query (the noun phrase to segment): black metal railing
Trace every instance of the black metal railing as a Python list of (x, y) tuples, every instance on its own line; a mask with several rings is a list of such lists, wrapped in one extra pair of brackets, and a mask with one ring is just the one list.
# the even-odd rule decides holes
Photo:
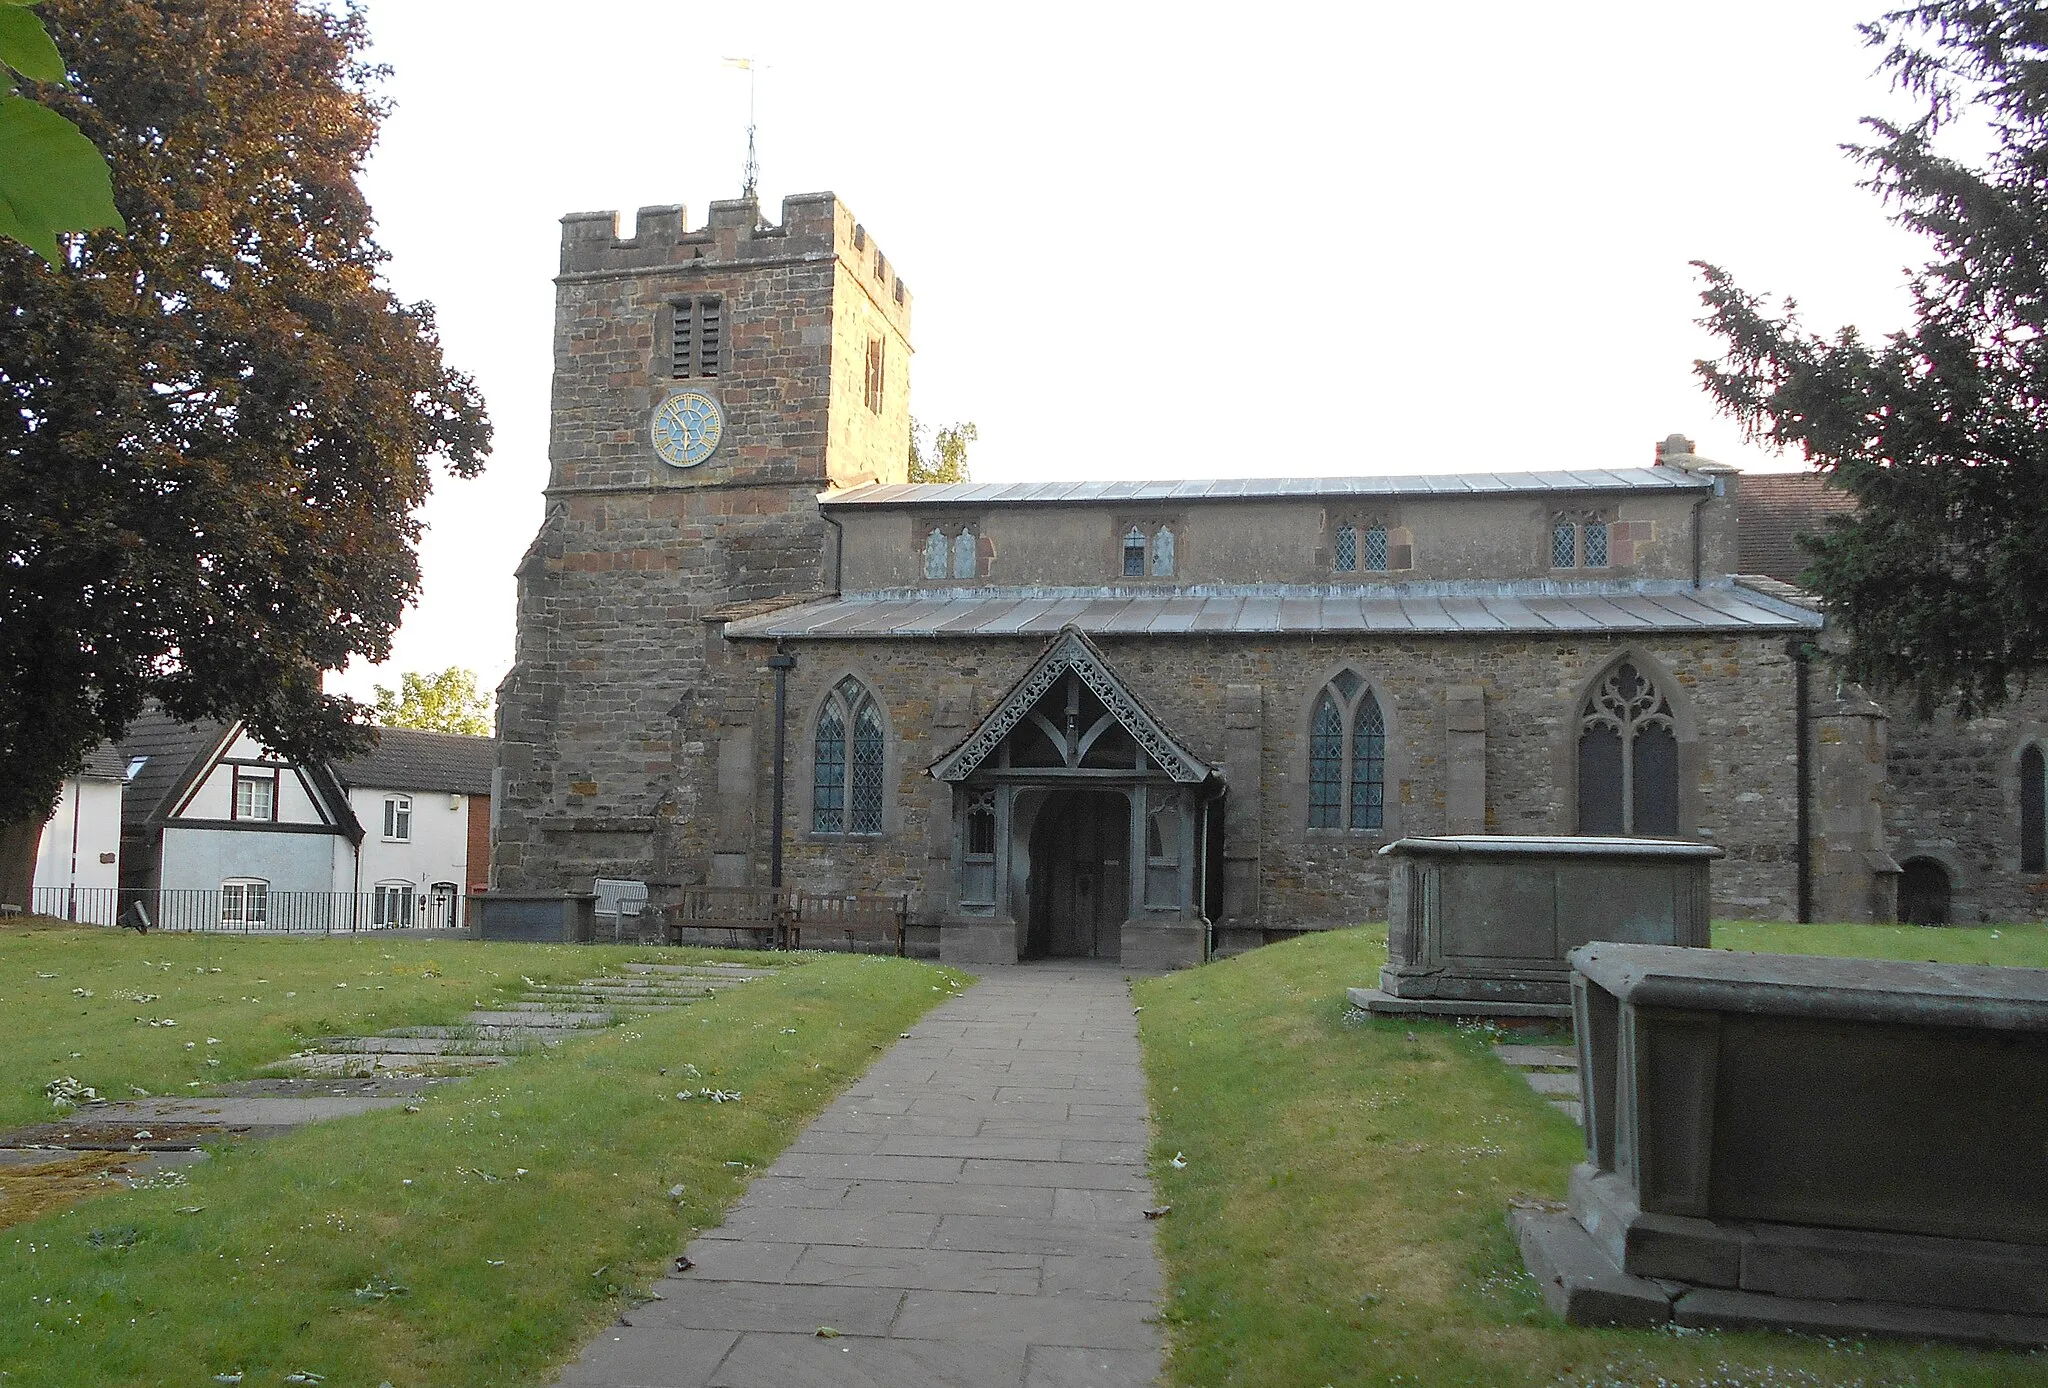
[(102, 887), (42, 887), (35, 889), (30, 909), (38, 914), (76, 922), (186, 932), (267, 935), (323, 935), (370, 932), (464, 929), (470, 920), (470, 898), (464, 893), (406, 893), (387, 888), (365, 892), (280, 891), (253, 884), (232, 884), (218, 889), (137, 889)]

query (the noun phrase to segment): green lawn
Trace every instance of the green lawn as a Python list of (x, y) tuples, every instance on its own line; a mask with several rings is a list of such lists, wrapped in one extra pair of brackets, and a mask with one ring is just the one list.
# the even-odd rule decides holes
[[(1506, 1213), (1513, 1198), (1560, 1199), (1583, 1144), (1578, 1129), (1490, 1055), (1483, 1027), (1346, 1018), (1345, 986), (1373, 982), (1384, 959), (1384, 930), (1363, 928), (1313, 936), (1136, 985), (1155, 1132), (1154, 1177), (1172, 1213), (1159, 1224), (1175, 1385), (1636, 1385), (1742, 1388), (1752, 1385), (2048, 1385), (2048, 1358), (1772, 1335), (1591, 1330), (1566, 1327), (1546, 1314), (1508, 1234)], [(2036, 926), (1981, 929), (1755, 925), (1717, 925), (1716, 943), (1725, 947), (2035, 964), (2048, 959), (2048, 931)]]
[[(922, 964), (881, 957), (812, 956), (770, 978), (526, 1058), (421, 1099), (416, 1114), (394, 1109), (219, 1149), (178, 1184), (99, 1197), (54, 1216), (0, 1231), (0, 1385), (206, 1385), (216, 1373), (244, 1370), (244, 1384), (275, 1384), (299, 1369), (327, 1376), (329, 1388), (540, 1384), (658, 1273), (697, 1227), (708, 1226), (805, 1123), (962, 976)], [(62, 1046), (84, 1052), (67, 1066), (88, 1084), (181, 1089), (184, 1074), (232, 1075), (230, 1064), (191, 1072), (181, 1041), (243, 1030), (236, 1069), (283, 1054), (300, 1036), (456, 1013), (504, 982), (582, 975), (649, 950), (401, 942), (225, 941), (48, 931), (0, 937), (9, 970), (0, 1017), (34, 1036), (30, 1067), (13, 1060), (9, 1088), (35, 1087)], [(57, 986), (93, 988), (88, 1007), (116, 988), (163, 995), (95, 1028), (74, 1009), (59, 1022), (38, 1016)], [(173, 1046), (128, 1018), (143, 1012), (178, 1020)], [(676, 1101), (678, 1090), (739, 1090), (739, 1102)]]

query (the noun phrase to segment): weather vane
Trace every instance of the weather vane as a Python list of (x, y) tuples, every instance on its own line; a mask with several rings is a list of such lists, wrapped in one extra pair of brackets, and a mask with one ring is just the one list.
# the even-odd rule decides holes
[(735, 58), (729, 57), (723, 60), (727, 66), (746, 71), (749, 77), (749, 114), (747, 130), (747, 152), (743, 175), (743, 197), (750, 200), (756, 198), (759, 168), (756, 150), (755, 88), (756, 61), (749, 57)]

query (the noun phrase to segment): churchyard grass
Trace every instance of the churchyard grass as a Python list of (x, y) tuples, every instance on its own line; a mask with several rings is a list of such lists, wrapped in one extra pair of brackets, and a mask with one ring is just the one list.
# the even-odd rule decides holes
[[(1163, 1314), (1171, 1345), (1168, 1381), (1181, 1385), (1639, 1385), (1710, 1388), (1828, 1384), (1972, 1388), (2048, 1382), (2048, 1356), (1975, 1352), (1945, 1347), (1720, 1332), (1591, 1330), (1564, 1326), (1546, 1313), (1507, 1228), (1511, 1200), (1563, 1200), (1568, 1171), (1584, 1150), (1579, 1130), (1488, 1052), (1500, 1037), (1477, 1025), (1349, 1017), (1345, 986), (1374, 982), (1385, 957), (1383, 929), (1372, 927), (1318, 934), (1135, 986), (1156, 1133), (1152, 1166), (1160, 1200), (1173, 1208), (1157, 1225), (1167, 1275)], [(2048, 953), (2043, 927), (1960, 928), (1716, 925), (1719, 947), (2036, 964)]]
[[(690, 1006), (644, 1016), (421, 1096), (415, 1113), (395, 1108), (229, 1145), (158, 1186), (98, 1196), (63, 1212), (0, 1231), (0, 1385), (187, 1385), (239, 1370), (246, 1385), (278, 1383), (294, 1372), (322, 1375), (330, 1387), (535, 1385), (634, 1302), (699, 1227), (707, 1227), (819, 1109), (963, 976), (883, 956), (800, 956), (804, 963)], [(136, 940), (108, 935), (80, 939), (69, 956), (34, 955), (54, 985), (135, 987), (165, 995), (148, 1009), (202, 1031), (171, 1003), (168, 980), (182, 975), (235, 1001), (259, 986), (264, 1003), (236, 1016), (288, 1048), (301, 1035), (455, 1015), (504, 980), (581, 977), (628, 958), (704, 959), (716, 952), (402, 942)], [(145, 1056), (107, 1065), (109, 1084), (149, 1076), (155, 1089), (184, 1072)], [(91, 965), (98, 950), (172, 963), (131, 981), (132, 963)], [(16, 970), (0, 1013), (10, 1026), (26, 1012)], [(373, 968), (385, 987), (371, 1008), (356, 998)], [(728, 1103), (676, 1095), (707, 1088), (739, 1095)], [(99, 1037), (40, 1030), (37, 1059), (61, 1036)], [(418, 987), (428, 959), (439, 965), (436, 989)], [(26, 954), (57, 942), (7, 940)]]

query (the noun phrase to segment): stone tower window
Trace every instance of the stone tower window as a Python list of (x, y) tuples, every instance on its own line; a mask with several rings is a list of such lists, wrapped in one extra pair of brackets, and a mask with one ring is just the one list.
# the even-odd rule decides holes
[(1309, 828), (1379, 829), (1384, 826), (1385, 758), (1385, 722), (1380, 703), (1365, 681), (1353, 671), (1344, 670), (1319, 694), (1311, 719), (1309, 757)]
[(879, 834), (882, 829), (885, 738), (881, 714), (873, 698), (859, 680), (849, 675), (835, 686), (819, 716), (814, 743), (813, 774), (813, 832), (827, 834)]
[(1123, 540), (1123, 575), (1127, 577), (1140, 577), (1144, 575), (1146, 566), (1147, 538), (1142, 530), (1133, 525), (1125, 534)]
[(1678, 748), (1676, 724), (1668, 699), (1632, 661), (1620, 661), (1590, 695), (1582, 711), (1578, 748), (1578, 833), (1588, 835), (1675, 836), (1678, 832)]
[(885, 344), (882, 336), (869, 337), (867, 348), (864, 399), (871, 412), (881, 414), (884, 407), (885, 364)]
[(2019, 764), (2020, 866), (2023, 872), (2041, 872), (2048, 869), (2048, 765), (2038, 744), (2030, 744), (2022, 753)]
[(712, 295), (685, 299), (672, 304), (671, 373), (675, 378), (714, 378), (720, 375), (723, 343), (722, 298)]

